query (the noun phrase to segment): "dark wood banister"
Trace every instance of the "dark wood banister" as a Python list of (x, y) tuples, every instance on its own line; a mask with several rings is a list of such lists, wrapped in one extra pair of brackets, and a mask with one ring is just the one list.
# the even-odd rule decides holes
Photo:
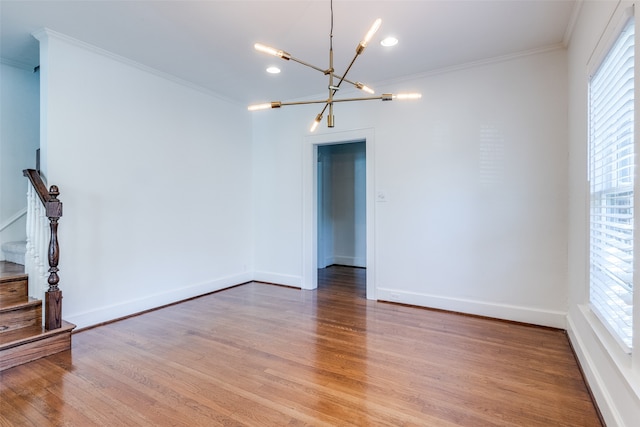
[(43, 205), (50, 224), (50, 241), (48, 250), (49, 274), (48, 281), (49, 287), (45, 295), (45, 329), (50, 330), (60, 328), (62, 324), (62, 293), (58, 287), (59, 279), (58, 273), (59, 251), (58, 237), (57, 235), (58, 221), (62, 214), (62, 203), (57, 198), (59, 194), (58, 186), (52, 185), (48, 191), (43, 181), (38, 172), (34, 169), (25, 169), (22, 174), (29, 179), (40, 199)]

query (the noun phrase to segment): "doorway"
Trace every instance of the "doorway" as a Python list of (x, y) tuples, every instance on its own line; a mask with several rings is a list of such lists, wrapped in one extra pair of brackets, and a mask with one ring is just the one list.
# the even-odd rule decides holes
[(317, 265), (319, 269), (333, 265), (366, 268), (366, 153), (365, 140), (347, 143), (322, 145), (318, 147), (317, 166), (317, 194), (318, 256)]
[(320, 178), (318, 172), (319, 167), (318, 156), (322, 157), (322, 146), (358, 144), (364, 145), (364, 160), (361, 165), (364, 170), (365, 192), (359, 196), (364, 198), (365, 219), (358, 232), (365, 235), (359, 239), (365, 242), (364, 254), (359, 260), (366, 268), (366, 299), (376, 299), (375, 290), (375, 281), (374, 196), (374, 134), (373, 129), (361, 129), (357, 130), (320, 135), (305, 136), (303, 152), (303, 210), (302, 289), (316, 289), (318, 282), (318, 267), (323, 265), (324, 261), (318, 262), (321, 255), (319, 239), (319, 227), (318, 222), (322, 216), (318, 214), (320, 195), (318, 191)]

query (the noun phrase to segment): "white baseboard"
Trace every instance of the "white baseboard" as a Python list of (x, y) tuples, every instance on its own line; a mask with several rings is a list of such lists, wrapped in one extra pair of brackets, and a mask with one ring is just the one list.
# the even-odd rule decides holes
[(623, 349), (598, 318), (591, 310), (588, 305), (578, 305), (571, 310), (567, 320), (568, 328), (568, 335), (595, 400), (607, 426), (617, 427), (636, 426), (640, 412), (640, 378), (635, 370), (632, 356)]
[(566, 312), (549, 310), (545, 310), (521, 306), (494, 303), (458, 298), (445, 297), (426, 294), (414, 293), (392, 289), (379, 288), (376, 290), (377, 300), (393, 302), (464, 313), (544, 326), (566, 329)]
[(333, 256), (331, 264), (326, 264), (329, 265), (336, 264), (340, 265), (358, 267), (366, 267), (366, 262), (364, 258), (360, 257), (338, 256)]
[(580, 334), (579, 333), (574, 321), (569, 314), (567, 317), (567, 333), (584, 375), (593, 396), (604, 419), (607, 420), (607, 425), (622, 426), (621, 421), (613, 403), (610, 395), (607, 390), (595, 364)]
[(64, 319), (76, 325), (79, 329), (137, 314), (145, 311), (199, 296), (253, 280), (251, 272), (248, 272), (180, 288), (148, 296), (144, 298), (133, 300), (118, 304), (101, 307), (93, 310), (79, 313), (63, 313)]
[(271, 283), (288, 286), (300, 288), (302, 287), (302, 279), (300, 276), (288, 275), (276, 273), (261, 271), (255, 271), (253, 274), (253, 280), (267, 283)]

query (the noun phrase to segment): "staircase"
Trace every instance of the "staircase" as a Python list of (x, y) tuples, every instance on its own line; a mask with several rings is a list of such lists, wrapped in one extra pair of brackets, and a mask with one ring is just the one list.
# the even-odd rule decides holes
[(25, 265), (26, 241), (14, 241), (2, 244), (1, 248), (4, 255), (4, 259), (10, 262)]
[(24, 272), (24, 266), (16, 263), (0, 261), (0, 371), (63, 351), (71, 349), (71, 332), (76, 326), (62, 320), (62, 327), (48, 331), (43, 326), (42, 301), (28, 296), (28, 277)]

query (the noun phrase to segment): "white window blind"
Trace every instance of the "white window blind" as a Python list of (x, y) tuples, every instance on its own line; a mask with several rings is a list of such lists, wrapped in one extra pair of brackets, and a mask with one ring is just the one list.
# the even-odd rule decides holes
[(632, 345), (632, 322), (634, 235), (633, 224), (634, 208), (633, 204), (634, 188), (634, 22), (630, 18), (589, 83), (590, 177), (590, 302), (593, 310), (618, 340), (630, 351)]

